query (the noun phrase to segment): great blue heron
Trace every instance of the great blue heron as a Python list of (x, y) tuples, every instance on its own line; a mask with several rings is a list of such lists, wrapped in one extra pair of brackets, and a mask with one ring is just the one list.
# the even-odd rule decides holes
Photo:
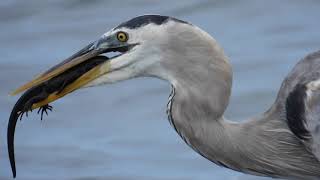
[[(13, 94), (27, 90), (17, 103), (10, 118), (8, 128), (8, 146), (11, 165), (15, 177), (14, 147), (14, 131), (17, 118), (30, 109), (40, 108), (43, 112), (50, 108), (49, 103), (79, 88), (88, 87), (112, 83), (137, 77), (156, 77), (170, 82), (172, 86), (172, 92), (170, 96), (167, 111), (170, 123), (186, 143), (197, 152), (214, 163), (238, 171), (251, 174), (279, 178), (314, 179), (320, 178), (320, 51), (309, 55), (299, 62), (285, 79), (274, 103), (266, 112), (241, 123), (232, 122), (225, 119), (223, 115), (229, 101), (232, 83), (232, 69), (222, 49), (210, 35), (198, 27), (187, 22), (166, 16), (154, 15), (142, 15), (125, 22), (107, 32), (98, 40), (90, 44), (66, 60), (37, 77), (17, 90)], [(111, 52), (112, 50), (121, 53), (110, 59), (100, 54)]]

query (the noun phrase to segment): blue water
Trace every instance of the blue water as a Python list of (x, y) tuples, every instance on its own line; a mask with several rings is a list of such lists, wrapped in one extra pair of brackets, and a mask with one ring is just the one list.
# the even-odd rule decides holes
[[(313, 51), (320, 49), (320, 1), (314, 0), (305, 1), (297, 0), (271, 0), (267, 1), (245, 0), (204, 1), (200, 0), (175, 1), (157, 0), (152, 1), (144, 0), (107, 1), (97, 0), (88, 1), (82, 0), (49, 0), (45, 1), (37, 0), (20, 1), (16, 0), (0, 0), (0, 156), (0, 180), (12, 178), (6, 148), (6, 129), (8, 117), (17, 97), (8, 96), (9, 92), (38, 74), (76, 51), (119, 23), (141, 14), (157, 14), (170, 15), (196, 24), (214, 36), (225, 50), (234, 68), (234, 81), (232, 99), (226, 115), (229, 119), (240, 120), (266, 110), (273, 101), (283, 78), (300, 58)], [(137, 180), (187, 180), (192, 179), (221, 180), (269, 179), (246, 175), (216, 166), (193, 151), (183, 142), (169, 124), (165, 113), (167, 100), (170, 90), (170, 85), (160, 80), (141, 78), (103, 87), (80, 90), (54, 103), (54, 112), (42, 122), (37, 114), (30, 116), (17, 124), (16, 144), (17, 179), (28, 180), (43, 180), (70, 179), (81, 180), (92, 179)]]

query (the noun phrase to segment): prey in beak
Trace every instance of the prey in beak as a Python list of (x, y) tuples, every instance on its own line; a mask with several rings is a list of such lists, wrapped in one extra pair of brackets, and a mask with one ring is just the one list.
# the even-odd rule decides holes
[[(118, 52), (123, 53), (115, 57), (120, 56), (128, 51), (137, 44), (129, 44), (125, 41), (121, 41), (118, 36), (107, 36), (102, 38), (95, 42), (91, 43), (73, 55), (32, 80), (11, 93), (11, 95), (15, 95), (19, 93), (24, 92), (15, 105), (11, 113), (9, 120), (7, 134), (8, 152), (13, 175), (16, 178), (16, 172), (14, 150), (14, 137), (16, 124), (19, 118), (21, 119), (23, 115), (35, 109), (39, 108), (38, 114), (41, 112), (41, 120), (44, 112), (46, 115), (48, 110), (52, 111), (52, 107), (48, 104), (86, 85), (97, 78), (110, 72), (110, 60), (113, 59), (102, 55), (102, 54), (110, 52)], [(120, 35), (125, 37), (125, 34)]]

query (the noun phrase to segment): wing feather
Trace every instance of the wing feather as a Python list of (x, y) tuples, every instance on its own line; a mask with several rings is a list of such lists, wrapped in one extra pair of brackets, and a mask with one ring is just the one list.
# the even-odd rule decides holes
[(292, 132), (297, 136), (306, 147), (309, 151), (313, 153), (318, 160), (320, 160), (320, 51), (318, 51), (309, 55), (300, 61), (293, 69), (286, 78), (283, 83), (279, 92), (276, 102), (277, 107), (284, 110), (286, 119), (288, 126)]

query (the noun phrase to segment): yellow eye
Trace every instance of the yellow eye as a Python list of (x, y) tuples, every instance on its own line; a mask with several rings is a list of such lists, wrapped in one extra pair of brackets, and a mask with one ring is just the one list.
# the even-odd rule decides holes
[(128, 39), (128, 37), (126, 33), (124, 32), (118, 32), (117, 35), (117, 39), (122, 42), (126, 42)]

